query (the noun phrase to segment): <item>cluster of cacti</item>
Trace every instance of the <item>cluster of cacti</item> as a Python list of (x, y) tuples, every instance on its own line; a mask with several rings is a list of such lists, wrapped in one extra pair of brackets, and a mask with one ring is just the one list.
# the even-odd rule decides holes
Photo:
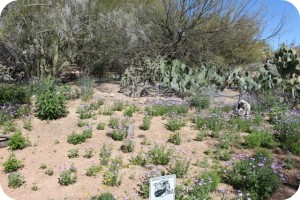
[(201, 87), (213, 84), (222, 85), (225, 79), (225, 78), (218, 73), (218, 69), (214, 64), (209, 68), (203, 65), (199, 68), (194, 69), (187, 66), (179, 60), (173, 60), (170, 64), (165, 66), (161, 68), (161, 72), (163, 77), (163, 83), (168, 86), (181, 93), (193, 93), (197, 91)]

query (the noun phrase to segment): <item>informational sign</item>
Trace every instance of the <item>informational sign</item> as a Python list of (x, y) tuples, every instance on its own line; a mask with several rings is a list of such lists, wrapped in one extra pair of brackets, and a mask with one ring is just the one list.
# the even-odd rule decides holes
[(150, 195), (149, 193), (150, 200), (175, 200), (175, 189), (176, 175), (166, 175), (168, 176), (164, 176), (152, 178), (150, 180)]

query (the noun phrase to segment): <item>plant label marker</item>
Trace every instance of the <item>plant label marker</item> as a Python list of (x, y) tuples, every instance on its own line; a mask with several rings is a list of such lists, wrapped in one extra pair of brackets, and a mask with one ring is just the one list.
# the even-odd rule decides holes
[(150, 195), (149, 193), (150, 200), (175, 200), (175, 189), (176, 175), (174, 174), (172, 175), (163, 176), (152, 178), (150, 180)]

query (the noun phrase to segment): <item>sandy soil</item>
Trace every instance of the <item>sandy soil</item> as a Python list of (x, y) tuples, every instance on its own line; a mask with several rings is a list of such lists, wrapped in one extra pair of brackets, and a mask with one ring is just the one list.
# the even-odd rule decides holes
[[(15, 151), (17, 158), (24, 160), (25, 167), (18, 171), (25, 177), (26, 183), (19, 188), (15, 189), (8, 188), (8, 181), (7, 176), (1, 169), (0, 178), (0, 182), (1, 186), (7, 195), (17, 200), (44, 200), (53, 199), (57, 200), (64, 199), (88, 199), (92, 196), (105, 192), (111, 192), (120, 199), (124, 199), (128, 197), (131, 199), (142, 199), (138, 195), (138, 190), (139, 178), (145, 173), (145, 168), (133, 165), (129, 165), (129, 158), (142, 150), (145, 152), (149, 150), (155, 142), (160, 143), (173, 148), (178, 152), (184, 149), (186, 152), (184, 156), (191, 159), (193, 164), (197, 160), (202, 160), (205, 156), (203, 152), (213, 146), (216, 142), (210, 139), (199, 142), (192, 140), (195, 138), (198, 131), (193, 128), (193, 124), (190, 123), (185, 127), (180, 130), (183, 141), (181, 145), (177, 146), (167, 142), (169, 137), (172, 132), (165, 128), (166, 120), (161, 117), (154, 117), (151, 124), (150, 130), (144, 131), (138, 128), (142, 123), (142, 119), (144, 115), (142, 110), (134, 114), (133, 119), (135, 122), (135, 149), (134, 153), (123, 153), (120, 149), (122, 142), (116, 142), (106, 135), (111, 129), (107, 126), (101, 131), (95, 129), (99, 121), (107, 123), (110, 117), (97, 114), (96, 118), (88, 120), (93, 129), (93, 137), (86, 142), (76, 146), (67, 143), (67, 137), (74, 131), (80, 133), (84, 129), (77, 126), (79, 117), (75, 110), (81, 105), (87, 103), (80, 100), (68, 101), (68, 108), (69, 114), (64, 118), (52, 121), (42, 121), (33, 116), (32, 122), (33, 130), (29, 131), (22, 128), (22, 121), (17, 119), (16, 123), (24, 135), (28, 136), (32, 145), (24, 149)], [(102, 184), (102, 173), (99, 173), (97, 177), (89, 177), (85, 175), (86, 169), (91, 166), (93, 162), (99, 163), (99, 152), (102, 144), (113, 144), (113, 157), (119, 155), (123, 156), (124, 167), (120, 172), (122, 179), (121, 185), (117, 187), (107, 187)], [(104, 83), (97, 85), (92, 101), (104, 96), (106, 104), (111, 104), (117, 100), (122, 100), (129, 103), (135, 103), (142, 107), (149, 98), (145, 97), (137, 99), (129, 98), (118, 92), (119, 86), (115, 84)], [(68, 186), (60, 186), (58, 180), (60, 172), (66, 167), (71, 165), (73, 162), (78, 170), (76, 183)], [(212, 99), (215, 105), (224, 103), (229, 104), (233, 104), (237, 102), (236, 92), (230, 91), (225, 91), (226, 97), (219, 97)], [(272, 199), (282, 199), (295, 193), (295, 188), (289, 186), (283, 185)], [(236, 195), (232, 187), (224, 184), (220, 184), (217, 190), (229, 190), (228, 199), (235, 199)], [(2, 163), (8, 158), (10, 151), (5, 147), (0, 150), (0, 170), (2, 167)], [(79, 157), (71, 159), (67, 158), (68, 149), (79, 148)], [(83, 158), (84, 150), (89, 147), (94, 147), (94, 156), (90, 159)], [(46, 164), (48, 168), (53, 168), (54, 172), (54, 176), (49, 176), (44, 173), (46, 171), (39, 168), (42, 163)], [(221, 199), (222, 195), (217, 191), (212, 194), (212, 199)], [(145, 136), (151, 143), (151, 145), (140, 145)], [(191, 166), (190, 174), (199, 172), (199, 168)], [(39, 190), (35, 191), (30, 190), (34, 182), (38, 186)], [(299, 162), (298, 163), (297, 170), (290, 172), (292, 177), (299, 172)], [(122, 117), (124, 112), (115, 112), (113, 116)], [(60, 141), (57, 145), (55, 141)]]

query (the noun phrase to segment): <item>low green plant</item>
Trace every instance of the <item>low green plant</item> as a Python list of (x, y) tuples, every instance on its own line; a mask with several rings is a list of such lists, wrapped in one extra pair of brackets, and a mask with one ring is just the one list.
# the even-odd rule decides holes
[(100, 150), (99, 157), (100, 157), (100, 161), (102, 165), (106, 165), (108, 162), (111, 156), (112, 149), (112, 145), (103, 144)]
[(82, 134), (78, 134), (74, 132), (72, 132), (68, 137), (67, 141), (68, 143), (76, 145), (82, 143), (86, 141), (86, 137)]
[(181, 143), (181, 137), (179, 133), (180, 132), (177, 132), (171, 135), (170, 136), (169, 140), (167, 140), (171, 143), (175, 144), (176, 145), (180, 145)]
[(102, 194), (97, 196), (93, 196), (90, 200), (116, 200), (111, 193), (104, 193)]
[(146, 109), (145, 109), (148, 114), (154, 116), (162, 116), (168, 113), (175, 113), (180, 115), (181, 114), (186, 114), (188, 112), (189, 108), (189, 106), (184, 104), (175, 104), (171, 105), (155, 104), (157, 105), (147, 106)]
[(120, 123), (120, 119), (118, 118), (113, 117), (111, 118), (110, 119), (108, 125), (110, 127), (114, 129), (117, 128)]
[(151, 119), (153, 118), (149, 115), (145, 115), (143, 119), (143, 123), (140, 127), (141, 130), (149, 130), (151, 123)]
[(107, 106), (103, 108), (101, 114), (107, 116), (113, 115), (114, 112), (112, 107), (107, 107)]
[(103, 178), (103, 182), (105, 185), (112, 186), (117, 186), (121, 184), (121, 178), (119, 176), (119, 169), (121, 168), (122, 164), (122, 157), (118, 157), (113, 159), (112, 159), (108, 166), (108, 170), (104, 171)]
[(295, 161), (292, 154), (289, 152), (288, 153), (287, 158), (284, 163), (284, 167), (288, 169), (293, 169), (293, 168), (295, 165)]
[(10, 113), (9, 112), (4, 110), (0, 110), (0, 125), (2, 125), (6, 122), (8, 122), (12, 120), (13, 120), (14, 116)]
[(87, 170), (85, 175), (90, 177), (91, 176), (97, 176), (98, 173), (102, 170), (102, 166), (100, 165), (94, 165), (90, 167), (87, 169)]
[(204, 139), (207, 135), (207, 133), (203, 131), (201, 131), (197, 133), (195, 140), (198, 141), (203, 141)]
[(11, 153), (8, 158), (3, 164), (5, 174), (6, 173), (10, 173), (18, 170), (19, 169), (23, 168), (24, 166), (23, 162), (22, 161), (17, 159), (14, 153)]
[(68, 152), (68, 157), (70, 158), (74, 158), (79, 157), (79, 150), (77, 149), (70, 149)]
[(150, 171), (147, 172), (140, 178), (141, 182), (138, 186), (139, 186), (139, 192), (143, 199), (148, 199), (149, 197), (150, 189), (149, 185), (151, 177), (152, 178), (163, 176), (165, 174), (158, 169), (155, 168)]
[(125, 107), (124, 103), (121, 101), (116, 101), (115, 103), (114, 101), (113, 110), (116, 111), (122, 111)]
[(211, 99), (207, 96), (193, 95), (195, 96), (192, 96), (190, 102), (192, 107), (194, 107), (198, 109), (199, 110), (205, 109), (210, 107), (211, 103)]
[(127, 139), (127, 138), (123, 140), (123, 146), (122, 144), (121, 148), (124, 153), (129, 153), (134, 151), (135, 145), (133, 139)]
[(23, 121), (23, 128), (29, 131), (33, 130), (32, 129), (31, 119), (29, 118), (25, 118)]
[(214, 132), (219, 132), (225, 128), (226, 128), (226, 123), (224, 119), (220, 115), (216, 114), (211, 114), (210, 116), (206, 117), (196, 117), (194, 123), (195, 121), (196, 127), (196, 128), (202, 130), (206, 130), (204, 129), (210, 130)]
[(20, 173), (16, 172), (13, 172), (9, 174), (8, 177), (8, 185), (10, 188), (14, 188), (14, 189), (19, 187), (25, 183), (25, 180), (24, 175), (23, 177)]
[(183, 127), (185, 126), (185, 121), (183, 119), (176, 117), (168, 119), (167, 126), (168, 130), (173, 131), (173, 132), (177, 130), (179, 130)]
[(37, 183), (33, 183), (31, 189), (32, 191), (36, 191), (39, 190), (39, 189), (37, 185)]
[(41, 163), (39, 167), (39, 169), (46, 169), (47, 167), (47, 165), (43, 163)]
[(102, 104), (101, 103), (103, 102), (96, 101), (98, 102), (91, 103), (89, 106), (90, 109), (93, 110), (98, 110)]
[(83, 156), (83, 157), (88, 158), (92, 158), (93, 156), (93, 150), (94, 150), (91, 146), (90, 148), (86, 148), (85, 151), (84, 155)]
[(101, 122), (98, 123), (96, 128), (98, 129), (96, 130), (104, 130), (105, 128), (105, 123)]
[(164, 165), (168, 164), (170, 160), (173, 153), (173, 150), (171, 149), (166, 150), (166, 147), (157, 145), (156, 145), (151, 149), (149, 150), (147, 154), (149, 158), (151, 163), (157, 165)]
[(126, 126), (121, 126), (115, 129), (111, 132), (109, 134), (112, 139), (116, 141), (121, 141), (127, 137), (128, 135), (128, 131)]
[(29, 117), (31, 113), (31, 107), (27, 105), (21, 105), (18, 109), (18, 111), (17, 116), (20, 117)]
[(88, 138), (92, 138), (92, 129), (85, 129), (86, 130), (83, 130), (82, 134), (84, 138), (85, 136), (86, 140)]
[(15, 132), (16, 130), (16, 126), (12, 123), (14, 122), (8, 121), (7, 121), (3, 123), (3, 134), (7, 134), (11, 132)]
[(9, 142), (8, 140), (8, 145), (11, 150), (14, 150), (23, 149), (28, 146), (30, 145), (30, 143), (28, 139), (29, 138), (25, 138), (20, 131), (18, 131), (11, 136)]
[(48, 168), (45, 172), (45, 174), (49, 175), (47, 176), (51, 176), (55, 173), (54, 172), (52, 168)]
[(139, 111), (139, 108), (135, 105), (130, 105), (125, 109), (124, 114), (124, 116), (132, 117), (135, 112)]
[(69, 185), (76, 183), (77, 179), (77, 171), (75, 167), (73, 166), (72, 165), (69, 169), (65, 170), (60, 173), (59, 182), (60, 185), (68, 186)]
[(229, 120), (229, 124), (231, 124), (236, 130), (244, 132), (251, 132), (251, 129), (252, 121), (249, 119), (244, 118), (240, 117), (233, 117)]
[(77, 124), (79, 128), (80, 127), (88, 126), (89, 124), (87, 121), (79, 120)]
[(250, 147), (251, 148), (262, 147), (271, 148), (275, 146), (274, 136), (270, 133), (266, 131), (258, 131), (256, 130), (245, 138), (245, 142), (246, 146)]
[(170, 170), (168, 171), (172, 174), (176, 174), (176, 177), (179, 178), (183, 178), (187, 173), (189, 169), (190, 165), (190, 161), (186, 160), (182, 158), (176, 158), (175, 164), (171, 166)]
[(130, 160), (131, 164), (135, 165), (144, 166), (145, 166), (146, 162), (146, 158), (143, 156), (143, 152), (139, 152), (136, 156), (133, 156)]
[(84, 119), (88, 119), (93, 117), (94, 115), (94, 111), (92, 110), (90, 106), (86, 105), (83, 106), (79, 108), (78, 108), (76, 112), (79, 114), (79, 118), (83, 120)]
[(219, 147), (218, 147), (214, 153), (214, 158), (218, 160), (227, 161), (229, 161), (231, 158), (232, 157), (233, 151), (229, 149), (223, 149)]

